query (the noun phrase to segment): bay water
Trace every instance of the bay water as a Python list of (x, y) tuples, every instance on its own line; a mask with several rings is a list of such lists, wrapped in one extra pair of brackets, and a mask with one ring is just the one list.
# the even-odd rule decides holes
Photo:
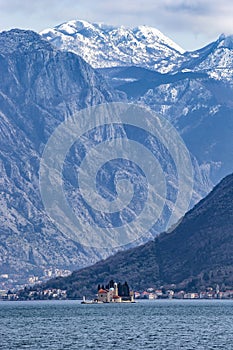
[(101, 349), (137, 350), (142, 349), (174, 350), (178, 349), (197, 350), (220, 349), (229, 350), (233, 349), (233, 301), (213, 300), (157, 300), (153, 301), (140, 301), (134, 304), (102, 304), (84, 305), (77, 301), (43, 301), (21, 302), (0, 302), (0, 350), (19, 350), (28, 349), (33, 350), (48, 349), (52, 350)]

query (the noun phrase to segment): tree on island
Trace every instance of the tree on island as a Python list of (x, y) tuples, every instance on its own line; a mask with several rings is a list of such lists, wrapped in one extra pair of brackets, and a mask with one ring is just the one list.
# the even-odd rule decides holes
[(130, 293), (129, 287), (127, 282), (125, 282), (122, 287), (122, 288), (123, 295), (121, 295), (127, 297), (131, 294)]
[(112, 278), (109, 283), (109, 288), (114, 288), (114, 280)]

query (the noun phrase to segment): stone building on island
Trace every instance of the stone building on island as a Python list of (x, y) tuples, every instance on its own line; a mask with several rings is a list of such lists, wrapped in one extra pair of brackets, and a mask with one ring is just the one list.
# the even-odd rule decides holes
[(134, 302), (134, 292), (130, 290), (128, 285), (126, 281), (124, 284), (114, 282), (112, 279), (106, 286), (102, 285), (102, 288), (99, 284), (98, 289), (98, 296), (97, 301), (99, 302), (108, 303), (113, 302), (117, 303), (126, 302)]

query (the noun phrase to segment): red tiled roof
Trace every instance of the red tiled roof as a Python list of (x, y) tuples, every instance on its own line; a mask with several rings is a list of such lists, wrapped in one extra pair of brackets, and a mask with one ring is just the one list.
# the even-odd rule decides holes
[(102, 294), (104, 293), (107, 293), (107, 291), (103, 289), (101, 289), (97, 292)]

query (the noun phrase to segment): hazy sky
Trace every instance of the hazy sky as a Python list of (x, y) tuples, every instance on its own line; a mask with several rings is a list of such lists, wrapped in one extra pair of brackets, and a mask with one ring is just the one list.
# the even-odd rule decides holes
[(227, 0), (133, 0), (44, 0), (0, 0), (0, 31), (15, 28), (23, 28), (38, 31), (57, 25), (68, 20), (77, 19), (82, 19), (93, 22), (103, 22), (108, 24), (121, 25), (132, 27), (144, 24), (154, 26), (172, 39), (183, 48), (187, 50), (197, 49), (214, 40), (222, 33), (229, 34), (233, 34), (233, 0)]

